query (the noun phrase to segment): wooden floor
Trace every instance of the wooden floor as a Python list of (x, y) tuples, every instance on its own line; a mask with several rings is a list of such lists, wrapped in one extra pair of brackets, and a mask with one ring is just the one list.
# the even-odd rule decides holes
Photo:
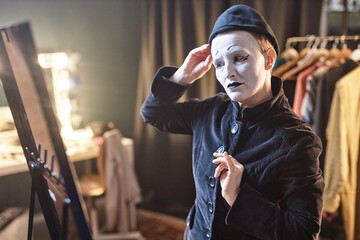
[[(186, 226), (185, 220), (175, 217), (142, 209), (137, 209), (137, 230), (139, 230), (145, 238), (147, 240), (182, 240), (184, 231)], [(45, 221), (42, 214), (37, 214), (34, 219), (33, 238), (35, 240), (49, 240), (50, 238)]]
[(137, 212), (137, 225), (138, 229), (142, 234), (146, 240), (183, 240), (183, 233), (186, 227), (185, 220), (159, 213), (157, 213), (145, 210), (139, 209)]

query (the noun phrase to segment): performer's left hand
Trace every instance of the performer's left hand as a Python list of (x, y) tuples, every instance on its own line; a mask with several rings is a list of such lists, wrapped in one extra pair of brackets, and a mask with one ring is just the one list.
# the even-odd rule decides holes
[(219, 164), (215, 171), (214, 177), (220, 177), (220, 183), (222, 190), (222, 195), (229, 205), (232, 206), (237, 196), (240, 191), (240, 185), (242, 177), (244, 170), (244, 166), (226, 152), (222, 153), (216, 153), (212, 154), (217, 158), (213, 160), (213, 164)]

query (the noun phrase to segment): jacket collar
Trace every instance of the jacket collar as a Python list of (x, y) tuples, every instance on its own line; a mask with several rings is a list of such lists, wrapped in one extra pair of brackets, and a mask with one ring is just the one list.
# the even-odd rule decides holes
[(231, 100), (233, 107), (233, 118), (234, 122), (236, 120), (240, 121), (244, 123), (249, 122), (253, 122), (257, 120), (262, 119), (267, 115), (268, 111), (272, 109), (274, 105), (277, 105), (280, 100), (286, 96), (284, 96), (283, 85), (282, 81), (279, 77), (273, 76), (272, 75), (271, 82), (271, 86), (273, 95), (272, 99), (261, 104), (253, 108), (242, 108), (240, 107), (238, 102), (232, 101)]

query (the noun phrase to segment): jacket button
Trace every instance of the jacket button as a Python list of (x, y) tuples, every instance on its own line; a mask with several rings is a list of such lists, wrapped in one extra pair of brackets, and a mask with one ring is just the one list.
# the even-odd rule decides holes
[(232, 126), (231, 131), (232, 134), (236, 134), (239, 128), (239, 125), (236, 123), (235, 122)]
[(211, 235), (211, 229), (208, 227), (206, 227), (206, 238), (210, 239)]
[(212, 202), (208, 202), (208, 209), (210, 213), (213, 213), (213, 203)]
[(215, 186), (215, 181), (214, 177), (210, 176), (209, 179), (209, 183), (210, 187), (214, 188)]
[(220, 146), (216, 151), (218, 153), (223, 153), (225, 149), (224, 146)]

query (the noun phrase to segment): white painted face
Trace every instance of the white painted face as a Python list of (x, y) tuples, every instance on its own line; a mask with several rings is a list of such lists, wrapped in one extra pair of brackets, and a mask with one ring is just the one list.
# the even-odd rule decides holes
[(211, 52), (216, 72), (216, 76), (218, 80), (224, 88), (229, 97), (234, 101), (239, 102), (240, 106), (245, 107), (253, 107), (272, 98), (271, 85), (271, 72), (269, 72), (269, 68), (266, 61), (267, 57), (267, 53), (262, 51), (256, 39), (247, 31), (232, 31), (221, 34), (213, 39), (211, 48)]

